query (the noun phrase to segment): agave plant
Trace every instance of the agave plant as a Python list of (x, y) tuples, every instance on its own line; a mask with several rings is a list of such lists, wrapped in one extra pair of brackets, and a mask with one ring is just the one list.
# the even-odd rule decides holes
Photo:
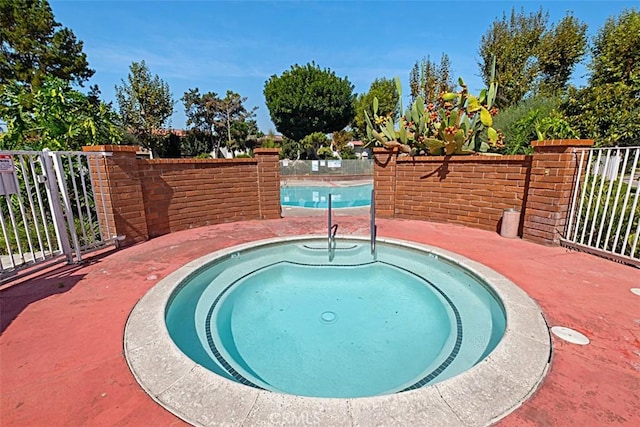
[[(378, 116), (378, 99), (373, 99), (373, 120), (365, 113), (368, 141), (389, 148), (398, 147), (401, 152), (413, 155), (438, 155), (471, 154), (477, 152), (485, 152), (492, 148), (502, 147), (502, 132), (493, 128), (493, 118), (499, 111), (493, 106), (498, 88), (494, 78), (495, 62), (494, 58), (490, 85), (488, 89), (483, 89), (478, 96), (470, 95), (463, 79), (459, 78), (458, 83), (461, 89), (457, 92), (441, 93), (436, 103), (426, 103), (419, 95), (396, 124), (391, 116)], [(402, 89), (398, 76), (395, 80), (400, 100), (402, 96)]]

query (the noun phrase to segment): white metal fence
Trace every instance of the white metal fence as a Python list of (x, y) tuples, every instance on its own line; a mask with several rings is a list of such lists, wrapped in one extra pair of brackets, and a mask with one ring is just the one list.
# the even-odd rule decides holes
[(98, 220), (98, 212), (106, 219), (104, 191), (100, 191), (99, 201), (94, 196), (94, 189), (103, 187), (105, 183), (98, 167), (94, 177), (90, 172), (91, 159), (98, 161), (109, 153), (58, 152), (46, 151), (0, 151), (0, 224), (4, 241), (0, 249), (0, 282), (4, 282), (16, 274), (21, 268), (56, 259), (77, 262), (81, 260), (83, 252), (106, 244), (111, 240), (112, 230), (103, 230), (104, 225)]
[(280, 160), (280, 175), (284, 178), (300, 176), (334, 176), (338, 177), (347, 175), (350, 176), (357, 176), (372, 177), (374, 168), (372, 159), (357, 159), (337, 160)]
[(586, 250), (624, 262), (640, 266), (640, 248), (639, 244), (640, 226), (640, 147), (617, 148), (596, 148), (577, 151), (578, 171), (563, 243), (568, 246)]

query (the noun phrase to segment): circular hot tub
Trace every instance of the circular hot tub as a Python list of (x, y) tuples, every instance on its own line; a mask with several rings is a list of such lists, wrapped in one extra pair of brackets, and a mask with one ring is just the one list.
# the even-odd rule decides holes
[[(346, 406), (333, 414), (340, 417), (347, 413), (352, 421), (354, 406), (372, 408), (392, 396), (403, 396), (405, 411), (415, 411), (417, 402), (429, 402), (429, 410), (438, 412), (454, 424), (465, 418), (455, 408), (485, 408), (469, 417), (481, 417), (486, 424), (505, 415), (534, 391), (546, 372), (550, 349), (548, 330), (537, 306), (519, 288), (497, 273), (477, 263), (440, 249), (404, 242), (379, 239), (373, 254), (367, 241), (359, 239), (342, 239), (329, 251), (326, 238), (295, 237), (233, 247), (196, 260), (160, 282), (134, 307), (125, 332), (125, 353), (133, 373), (148, 393), (169, 410), (194, 424), (215, 424), (229, 415), (208, 413), (198, 402), (209, 401), (221, 405), (232, 395), (241, 409), (244, 399), (256, 399), (280, 406), (294, 405), (296, 414), (320, 407)], [(252, 406), (248, 411), (263, 422), (273, 423), (265, 409)], [(368, 421), (385, 422), (391, 420), (386, 410)], [(149, 361), (160, 361), (161, 369), (150, 369)], [(360, 415), (373, 416), (370, 408)]]

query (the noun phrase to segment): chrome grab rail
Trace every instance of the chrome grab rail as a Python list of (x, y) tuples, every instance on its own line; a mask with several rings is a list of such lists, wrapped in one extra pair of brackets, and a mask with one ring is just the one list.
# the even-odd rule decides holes
[(330, 253), (335, 243), (335, 236), (337, 232), (338, 228), (338, 224), (332, 224), (332, 195), (328, 193), (328, 249)]
[(376, 243), (377, 227), (375, 223), (375, 201), (374, 192), (373, 188), (371, 192), (370, 215), (370, 225), (371, 253), (373, 254), (375, 253)]

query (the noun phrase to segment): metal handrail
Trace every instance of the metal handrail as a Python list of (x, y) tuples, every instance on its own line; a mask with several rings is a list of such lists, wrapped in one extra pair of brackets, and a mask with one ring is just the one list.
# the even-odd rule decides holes
[(332, 224), (332, 196), (329, 192), (328, 197), (328, 249), (330, 254), (335, 242), (335, 236), (337, 232), (338, 228), (338, 224)]
[(370, 215), (370, 225), (371, 253), (373, 254), (375, 253), (376, 243), (377, 227), (375, 223), (375, 201), (374, 192), (373, 188), (371, 192)]

